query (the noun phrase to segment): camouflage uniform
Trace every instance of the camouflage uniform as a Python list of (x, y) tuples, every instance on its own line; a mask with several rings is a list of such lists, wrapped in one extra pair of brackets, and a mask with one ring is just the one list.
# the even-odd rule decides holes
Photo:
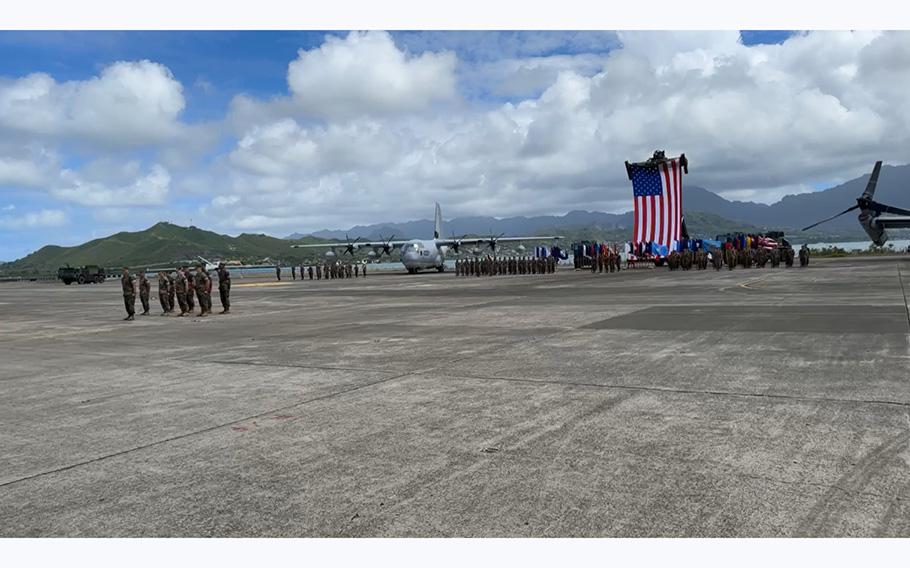
[(799, 252), (799, 262), (801, 267), (807, 266), (809, 263), (809, 250), (807, 246), (803, 245)]
[[(231, 278), (228, 270), (224, 263), (220, 263), (217, 272), (218, 272), (220, 301), (223, 307), (222, 314), (230, 313), (230, 298)], [(303, 278), (303, 274), (301, 271), (301, 279)]]
[(276, 277), (278, 281), (281, 281), (281, 268), (280, 266), (276, 266)]
[(171, 308), (169, 302), (169, 281), (166, 274), (163, 272), (158, 272), (158, 290), (159, 302), (162, 308), (162, 316), (171, 311)]
[(316, 268), (316, 276), (317, 280), (321, 280), (322, 278), (322, 265), (317, 263)]
[(135, 293), (135, 277), (127, 272), (125, 270), (121, 280), (124, 303), (127, 314), (127, 317), (123, 321), (131, 321), (134, 319)]
[(148, 315), (150, 308), (149, 302), (150, 298), (150, 291), (151, 285), (145, 271), (141, 271), (139, 279), (139, 295), (143, 309), (143, 313), (140, 315)]
[(307, 267), (308, 276), (309, 280), (313, 280), (314, 276), (314, 270), (312, 265), (311, 265)]
[(203, 267), (199, 267), (196, 272), (194, 280), (195, 291), (199, 300), (201, 312), (199, 316), (204, 316), (211, 313), (211, 279)]
[(176, 298), (181, 311), (179, 315), (183, 316), (188, 312), (187, 299), (187, 292), (189, 288), (186, 277), (182, 270), (178, 270), (175, 282)]
[(187, 292), (186, 297), (188, 312), (190, 314), (194, 313), (195, 305), (194, 278), (188, 267), (184, 267), (183, 270), (184, 275), (187, 281)]
[(175, 277), (172, 272), (167, 272), (168, 286), (168, 301), (170, 309), (172, 313), (177, 305), (176, 298), (176, 281)]

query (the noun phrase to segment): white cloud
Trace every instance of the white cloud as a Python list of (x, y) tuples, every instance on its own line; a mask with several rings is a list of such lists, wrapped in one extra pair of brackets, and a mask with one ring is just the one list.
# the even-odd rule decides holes
[(180, 136), (182, 128), (178, 118), (185, 105), (182, 87), (165, 66), (148, 61), (127, 62), (121, 61), (104, 68), (98, 76), (82, 81), (58, 82), (48, 74), (36, 73), (14, 80), (0, 80), (0, 129), (21, 135), (56, 139), (68, 139), (114, 146), (134, 146), (164, 142)]
[(452, 52), (425, 52), (419, 55), (412, 55), (397, 48), (391, 36), (386, 31), (350, 32), (345, 38), (329, 35), (321, 46), (310, 50), (299, 50), (298, 58), (288, 64), (287, 81), (290, 95), (263, 102), (244, 95), (235, 96), (231, 105), (231, 121), (241, 129), (290, 116), (341, 119), (372, 115), (383, 115), (422, 112), (439, 103), (449, 102), (457, 98), (455, 67), (457, 59)]
[[(64, 170), (61, 174), (61, 185), (50, 191), (56, 198), (90, 207), (146, 207), (166, 204), (168, 197), (171, 179), (170, 175), (166, 169), (156, 163), (148, 173), (125, 185), (112, 186), (87, 176), (85, 171)], [(125, 166), (126, 170), (137, 168), (137, 165), (132, 164)]]
[(333, 113), (331, 103), (321, 111), (322, 120), (296, 121), (294, 108), (275, 105), (246, 128), (229, 157), (221, 197), (206, 210), (227, 226), (299, 230), (429, 216), (429, 204), (440, 199), (448, 214), (535, 214), (581, 209), (629, 210), (630, 187), (622, 164), (625, 159), (644, 159), (655, 149), (688, 153), (692, 167), (688, 181), (736, 198), (770, 202), (786, 194), (807, 191), (806, 180), (847, 179), (865, 172), (874, 159), (906, 163), (902, 149), (910, 145), (910, 106), (899, 94), (910, 88), (910, 64), (910, 33), (816, 32), (795, 36), (780, 45), (744, 46), (736, 33), (620, 33), (621, 48), (605, 54), (507, 59), (474, 67), (472, 81), (497, 85), (506, 94), (532, 93), (522, 102), (497, 106), (453, 102), (441, 113), (403, 112), (393, 117), (378, 112), (363, 117), (348, 107), (379, 110), (376, 100), (361, 102), (363, 83), (336, 80), (337, 61), (376, 61), (358, 51), (352, 39), (330, 39), (309, 63), (346, 111)]
[[(67, 223), (67, 217), (64, 211), (53, 209), (46, 209), (33, 213), (29, 213), (18, 216), (0, 216), (0, 229), (7, 230), (19, 230), (58, 227)], [(10, 210), (5, 207), (4, 210)]]

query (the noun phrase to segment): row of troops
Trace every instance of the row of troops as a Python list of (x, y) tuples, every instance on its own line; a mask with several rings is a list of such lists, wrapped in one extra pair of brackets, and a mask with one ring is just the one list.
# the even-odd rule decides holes
[[(797, 255), (791, 247), (782, 249), (774, 248), (770, 249), (760, 248), (756, 249), (746, 248), (737, 250), (731, 247), (726, 248), (722, 251), (714, 246), (709, 252), (702, 250), (695, 251), (685, 250), (681, 252), (673, 251), (667, 257), (667, 265), (670, 270), (689, 270), (694, 267), (700, 270), (707, 270), (709, 262), (715, 270), (721, 270), (725, 264), (729, 270), (733, 270), (737, 265), (744, 268), (765, 268), (770, 262), (771, 268), (778, 268), (783, 261), (786, 267), (793, 267)], [(799, 263), (801, 267), (807, 266), (809, 262), (809, 250), (804, 244), (798, 253)]]
[(617, 252), (608, 248), (603, 252), (590, 257), (591, 264), (590, 268), (593, 273), (599, 273), (619, 271), (621, 268), (621, 255)]
[[(367, 265), (353, 264), (325, 263), (324, 265), (320, 264), (299, 267), (300, 280), (305, 280), (307, 276), (311, 280), (332, 279), (339, 279), (365, 277), (367, 276)], [(291, 266), (292, 279), (297, 281), (297, 274), (298, 270), (296, 266)], [(281, 267), (276, 267), (276, 276), (279, 281), (281, 280)]]
[[(163, 316), (174, 312), (176, 308), (180, 308), (179, 316), (193, 315), (197, 301), (200, 308), (199, 316), (203, 317), (212, 313), (212, 279), (203, 265), (199, 264), (193, 275), (187, 266), (180, 267), (171, 272), (157, 271), (158, 296)], [(144, 269), (140, 271), (138, 280), (129, 271), (128, 267), (124, 267), (121, 279), (122, 290), (127, 316), (124, 321), (133, 321), (135, 313), (135, 304), (137, 292), (144, 311), (139, 315), (150, 315), (151, 282)], [(230, 314), (230, 291), (231, 285), (230, 274), (224, 263), (220, 263), (217, 269), (220, 300), (223, 308), (221, 314)]]
[(541, 274), (551, 274), (556, 272), (557, 260), (554, 256), (540, 257), (498, 257), (487, 256), (482, 258), (459, 259), (455, 261), (455, 276), (483, 276)]

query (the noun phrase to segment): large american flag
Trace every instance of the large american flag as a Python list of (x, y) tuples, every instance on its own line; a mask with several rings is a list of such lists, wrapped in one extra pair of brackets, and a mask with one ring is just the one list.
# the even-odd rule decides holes
[(667, 246), (674, 240), (681, 240), (682, 200), (682, 172), (679, 159), (675, 158), (653, 164), (644, 163), (631, 165), (634, 200), (634, 242), (650, 241)]

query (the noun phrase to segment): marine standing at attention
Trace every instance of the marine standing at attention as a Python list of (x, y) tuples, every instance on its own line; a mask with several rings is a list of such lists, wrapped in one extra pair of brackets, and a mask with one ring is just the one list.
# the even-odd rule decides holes
[(163, 311), (160, 315), (165, 315), (170, 311), (169, 302), (168, 279), (165, 272), (161, 271), (158, 271), (158, 290), (159, 302)]
[(278, 281), (281, 281), (281, 269), (280, 265), (276, 265), (276, 276)]
[(195, 308), (194, 293), (194, 276), (190, 272), (190, 268), (186, 266), (181, 267), (181, 268), (187, 281), (187, 292), (186, 296), (188, 312), (191, 316), (193, 313)]
[(173, 272), (168, 271), (167, 275), (168, 283), (168, 293), (169, 291), (168, 300), (171, 313), (174, 309), (176, 304), (176, 280)]
[(149, 307), (150, 291), (150, 283), (145, 270), (141, 270), (139, 278), (139, 294), (144, 312), (140, 315), (149, 315), (150, 305)]
[[(220, 262), (218, 268), (219, 288), (220, 300), (223, 307), (221, 314), (226, 314), (230, 313), (230, 287), (231, 285), (230, 274), (224, 262)], [(301, 280), (304, 274), (301, 271)]]
[(204, 317), (211, 312), (211, 299), (210, 295), (211, 289), (211, 280), (209, 276), (206, 272), (204, 266), (200, 264), (197, 268), (194, 284), (197, 296), (199, 300), (201, 312), (200, 316)]
[(179, 315), (181, 317), (186, 315), (188, 311), (187, 301), (186, 299), (189, 288), (186, 276), (180, 267), (177, 271), (175, 284), (176, 298), (181, 311)]
[(125, 308), (126, 308), (127, 316), (123, 321), (134, 321), (135, 290), (135, 279), (129, 272), (128, 267), (123, 267), (121, 282)]

